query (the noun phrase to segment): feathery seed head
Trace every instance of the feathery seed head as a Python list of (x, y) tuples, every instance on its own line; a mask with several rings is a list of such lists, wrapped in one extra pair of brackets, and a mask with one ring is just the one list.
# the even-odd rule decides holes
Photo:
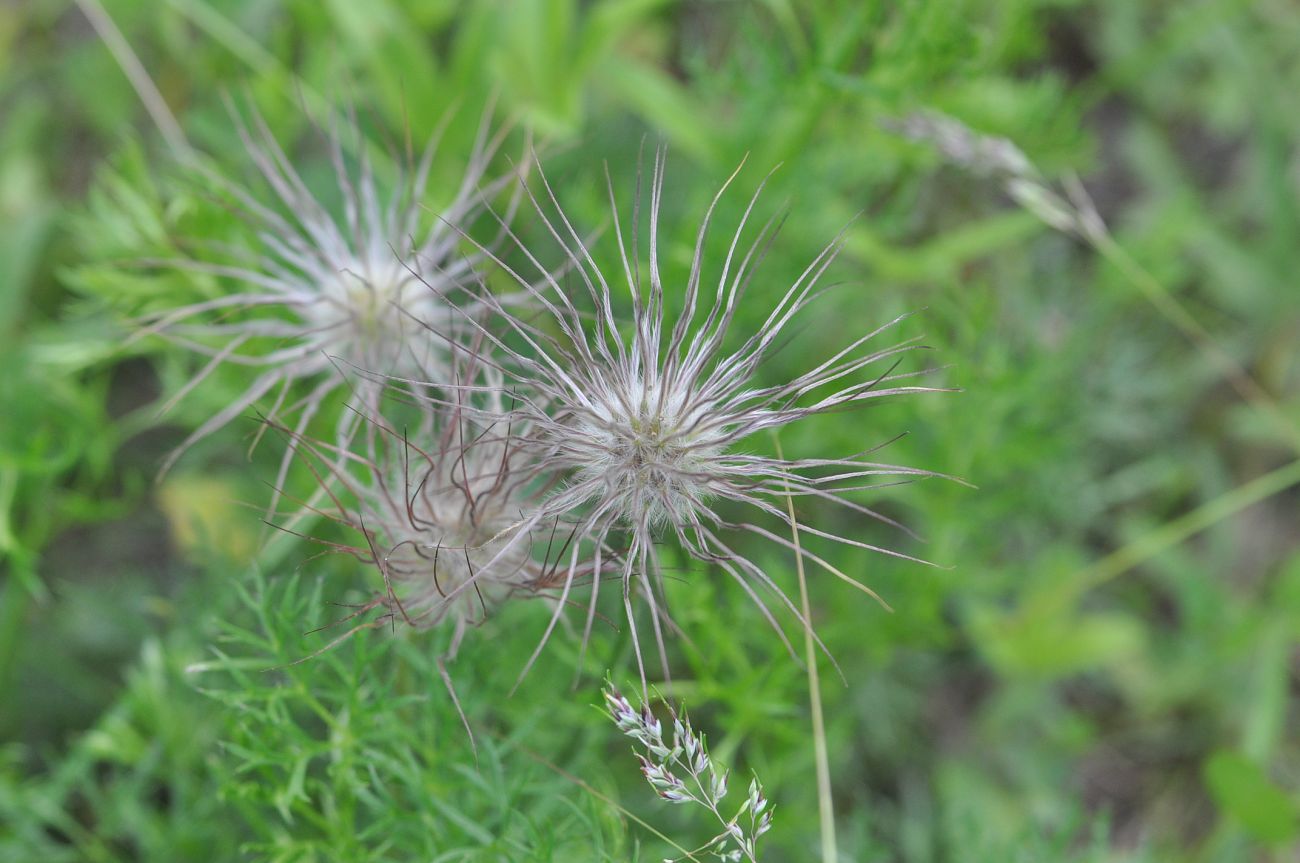
[[(308, 186), (259, 114), (254, 113), (249, 125), (236, 115), (238, 130), (264, 191), (248, 189), (210, 170), (208, 176), (249, 230), (251, 244), (213, 259), (208, 256), (160, 263), (219, 278), (231, 288), (227, 294), (154, 315), (144, 333), (155, 332), (212, 359), (172, 400), (172, 404), (224, 363), (262, 369), (244, 393), (198, 429), (169, 460), (163, 470), (188, 446), (226, 424), (264, 396), (274, 395), (269, 419), (297, 412), (299, 433), (344, 381), (335, 368), (338, 363), (397, 378), (438, 382), (446, 379), (452, 342), (458, 337), (461, 317), (453, 307), (484, 255), (462, 253), (462, 229), (505, 184), (506, 180), (485, 181), (490, 162), (502, 144), (507, 128), (489, 138), (486, 116), (459, 186), (440, 195), (447, 202), (433, 219), (424, 212), (428, 178), (440, 138), (436, 134), (417, 163), (398, 173), (386, 198), (363, 141), (358, 141), (356, 160), (349, 161), (336, 120), (328, 135), (328, 151), (342, 212), (332, 212)], [(383, 385), (366, 377), (356, 383), (355, 399), (373, 414)], [(345, 411), (340, 418), (340, 440), (354, 432), (356, 415)], [(290, 399), (290, 387), (303, 382), (309, 388)]]
[(655, 527), (683, 518), (710, 495), (705, 482), (710, 461), (720, 455), (723, 442), (717, 431), (700, 428), (701, 415), (684, 402), (684, 392), (667, 392), (661, 385), (641, 379), (606, 381), (591, 390), (592, 411), (574, 418), (572, 433), (561, 440), (565, 452), (554, 457), (577, 467), (576, 484), (602, 487), (601, 495), (617, 500), (614, 509), (628, 525), (646, 524)]
[[(730, 332), (741, 298), (774, 237), (776, 220), (769, 219), (745, 251), (740, 245), (763, 185), (754, 194), (706, 287), (705, 244), (714, 210), (730, 179), (715, 196), (698, 230), (689, 273), (682, 282), (666, 282), (660, 266), (659, 215), (664, 175), (664, 152), (656, 152), (648, 211), (649, 272), (641, 273), (640, 202), (634, 203), (630, 245), (626, 243), (611, 182), (610, 197), (621, 268), (615, 275), (604, 268), (562, 210), (543, 172), (544, 199), (525, 189), (581, 288), (569, 291), (526, 249), (522, 250), (541, 277), (537, 283), (498, 261), (560, 330), (556, 337), (485, 298), (526, 347), (494, 342), (526, 389), (539, 395), (521, 408), (539, 443), (543, 467), (567, 478), (529, 517), (534, 524), (561, 517), (571, 524), (580, 546), (593, 550), (595, 571), (612, 558), (622, 561), (625, 606), (635, 643), (639, 642), (629, 597), (635, 589), (645, 598), (666, 672), (660, 624), (667, 622), (657, 561), (657, 536), (669, 531), (690, 556), (716, 564), (741, 586), (781, 634), (758, 591), (770, 592), (801, 622), (801, 613), (761, 568), (731, 546), (723, 528), (751, 532), (784, 546), (869, 594), (870, 590), (788, 535), (796, 525), (787, 498), (813, 498), (899, 528), (896, 522), (850, 498), (850, 494), (875, 486), (878, 478), (933, 476), (929, 471), (868, 461), (864, 456), (792, 459), (751, 454), (741, 449), (747, 439), (821, 413), (850, 408), (876, 398), (935, 390), (908, 381), (930, 370), (896, 371), (904, 354), (923, 348), (912, 340), (874, 350), (867, 344), (902, 317), (871, 330), (793, 379), (769, 385), (760, 380), (760, 367), (789, 325), (818, 295), (817, 285), (841, 248), (842, 236), (832, 241), (784, 292), (757, 331), (732, 340)], [(802, 533), (915, 561), (914, 557), (801, 523)], [(620, 326), (615, 314), (619, 280), (631, 296), (631, 326)], [(571, 567), (555, 613), (538, 653), (559, 618), (574, 575)], [(681, 311), (674, 320), (665, 310), (665, 292), (678, 292)], [(718, 508), (724, 505), (759, 517), (738, 521)], [(599, 584), (596, 580), (586, 625), (589, 634)]]
[(396, 250), (389, 248), (380, 254), (346, 262), (333, 273), (321, 273), (317, 300), (301, 308), (306, 341), (315, 343), (321, 355), (336, 356), (355, 367), (371, 370), (383, 370), (395, 376), (412, 378), (424, 375), (436, 375), (444, 371), (445, 346), (432, 339), (421, 353), (415, 350), (414, 341), (423, 327), (437, 327), (440, 332), (448, 332), (454, 318), (443, 297), (415, 278), (399, 259)]
[(368, 417), (362, 436), (344, 448), (298, 438), (294, 447), (326, 469), (318, 473), (336, 508), (331, 517), (364, 536), (364, 546), (345, 549), (375, 567), (383, 581), (384, 594), (365, 608), (384, 608), (383, 620), (398, 620), (423, 629), (453, 619), (452, 655), (469, 625), (481, 622), (492, 604), (515, 592), (535, 592), (545, 586), (546, 562), (534, 560), (531, 543), (515, 535), (522, 511), (534, 508), (538, 480), (536, 460), (520, 439), (528, 428), (516, 424), (504, 407), (495, 371), (478, 367), (468, 369), (456, 362), (456, 380), (486, 381), (471, 392), (478, 405), (464, 404), (471, 397), (459, 392), (447, 400), (430, 394), (407, 401), (419, 414), (414, 428), (400, 432), (381, 417)]

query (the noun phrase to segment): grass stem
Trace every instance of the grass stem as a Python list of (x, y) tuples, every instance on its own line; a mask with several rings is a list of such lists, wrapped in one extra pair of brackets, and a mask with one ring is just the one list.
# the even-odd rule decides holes
[(179, 124), (151, 77), (107, 11), (99, 0), (74, 0), (106, 46), (125, 75), (173, 153), (184, 162), (193, 158), (194, 152)]
[[(787, 485), (786, 504), (792, 527), (792, 540), (800, 593), (801, 609), (804, 621), (804, 640), (814, 744), (822, 859), (823, 863), (837, 863), (838, 855), (824, 718), (822, 707), (816, 648), (813, 632), (809, 598), (799, 531), (791, 494)], [(784, 459), (779, 440), (774, 436), (778, 458)]]

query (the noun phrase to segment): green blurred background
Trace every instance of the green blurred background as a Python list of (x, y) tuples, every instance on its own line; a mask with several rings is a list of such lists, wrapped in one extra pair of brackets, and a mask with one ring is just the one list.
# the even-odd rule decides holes
[[(900, 335), (923, 335), (954, 394), (907, 399), (794, 427), (781, 442), (791, 456), (850, 454), (908, 431), (889, 458), (966, 478), (977, 490), (934, 481), (892, 491), (879, 505), (925, 536), (924, 546), (808, 504), (803, 521), (924, 556), (942, 569), (831, 548), (836, 564), (882, 593), (892, 614), (829, 577), (812, 575), (814, 617), (848, 684), (822, 666), (840, 857), (843, 861), (1300, 860), (1300, 529), (1300, 285), (1300, 9), (1285, 0), (921, 0), (839, 2), (102, 0), (193, 144), (232, 176), (248, 176), (224, 97), (256, 103), (309, 176), (328, 165), (310, 144), (305, 109), (351, 102), (380, 141), (422, 140), (459, 104), (432, 186), (453, 181), (487, 98), (538, 131), (549, 174), (574, 221), (593, 229), (608, 221), (602, 166), (627, 191), (642, 141), (668, 143), (664, 258), (680, 277), (706, 202), (747, 153), (749, 165), (719, 211), (716, 253), (762, 175), (780, 162), (760, 208), (792, 213), (748, 297), (737, 328), (753, 327), (822, 245), (851, 223), (834, 288), (809, 312), (804, 335), (762, 370), (779, 381), (900, 312), (919, 309)], [(58, 0), (29, 0), (0, 8), (0, 860), (659, 860), (673, 852), (628, 812), (694, 848), (711, 827), (653, 801), (622, 741), (594, 708), (601, 677), (634, 674), (624, 633), (599, 632), (574, 689), (577, 636), (562, 634), (513, 697), (508, 692), (549, 615), (540, 603), (515, 603), (471, 636), (451, 670), (479, 739), (476, 759), (436, 672), (441, 637), (370, 632), (309, 663), (265, 673), (322, 646), (308, 631), (333, 616), (327, 602), (365, 595), (368, 573), (281, 538), (251, 562), (265, 535), (259, 512), (279, 454), (270, 446), (245, 455), (252, 419), (207, 440), (156, 486), (158, 460), (240, 385), (219, 375), (161, 420), (156, 411), (195, 366), (157, 344), (125, 344), (114, 301), (164, 277), (121, 267), (205, 226), (200, 197), (177, 185), (174, 158), (83, 8)], [(672, 608), (691, 641), (674, 641), (672, 698), (685, 701), (721, 759), (760, 776), (779, 809), (763, 860), (819, 859), (806, 676), (734, 585), (698, 566), (670, 584)], [(1048, 228), (999, 187), (888, 131), (882, 120), (939, 110), (984, 133), (1012, 139), (1050, 179), (1078, 173), (1115, 239), (1105, 250)], [(792, 591), (791, 561), (777, 547), (745, 546)]]

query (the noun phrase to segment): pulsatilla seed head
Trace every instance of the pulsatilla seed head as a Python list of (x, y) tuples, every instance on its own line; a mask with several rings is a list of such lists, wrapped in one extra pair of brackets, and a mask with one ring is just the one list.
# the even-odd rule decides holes
[(701, 428), (701, 416), (664, 391), (660, 384), (649, 384), (644, 378), (632, 381), (602, 381), (593, 391), (594, 411), (574, 418), (572, 434), (552, 442), (560, 451), (552, 456), (577, 465), (576, 483), (602, 487), (602, 495), (613, 499), (626, 524), (646, 523), (656, 528), (683, 518), (710, 494), (701, 481), (725, 443), (715, 431)]
[[(244, 392), (202, 425), (164, 462), (164, 472), (187, 447), (225, 425), (264, 397), (272, 402), (266, 412), (271, 421), (297, 415), (296, 431), (304, 432), (327, 398), (344, 387), (343, 366), (401, 379), (438, 382), (447, 379), (451, 345), (458, 337), (462, 310), (456, 310), (485, 255), (465, 250), (461, 232), (515, 176), (487, 181), (487, 171), (509, 128), (492, 135), (485, 117), (457, 188), (428, 190), (428, 181), (441, 136), (436, 134), (417, 161), (396, 167), (392, 183), (380, 183), (360, 131), (349, 149), (336, 117), (325, 138), (340, 207), (332, 210), (314, 193), (258, 113), (248, 120), (232, 108), (247, 157), (255, 167), (259, 182), (248, 188), (207, 167), (202, 175), (247, 230), (244, 244), (154, 263), (217, 279), (227, 292), (146, 318), (142, 334), (156, 333), (211, 359), (172, 400), (173, 404), (224, 363), (261, 370)], [(353, 385), (353, 399), (374, 414), (382, 385), (364, 377)], [(342, 410), (337, 431), (341, 440), (355, 432), (357, 413)], [(432, 191), (444, 204), (431, 216), (425, 204)]]
[[(609, 194), (620, 266), (610, 270), (565, 215), (543, 171), (538, 171), (545, 194), (525, 191), (553, 240), (562, 248), (571, 277), (564, 284), (521, 244), (520, 250), (533, 268), (527, 275), (497, 260), (554, 326), (549, 330), (485, 295), (483, 300), (512, 330), (510, 340), (483, 330), (521, 391), (531, 394), (518, 410), (532, 430), (542, 468), (565, 479), (524, 521), (525, 526), (562, 518), (577, 539), (560, 602), (534, 659), (562, 614), (582, 548), (594, 573), (613, 565), (621, 570), (625, 610), (640, 654), (632, 594), (644, 597), (666, 673), (661, 631), (667, 623), (656, 542), (667, 533), (691, 556), (719, 567), (741, 586), (785, 640), (762, 595), (772, 596), (802, 622), (798, 609), (765, 571), (734, 548), (725, 533), (738, 530), (761, 535), (874, 596), (872, 591), (790, 536), (796, 522), (787, 509), (789, 498), (813, 498), (899, 528), (895, 521), (852, 498), (862, 490), (935, 473), (868, 460), (867, 455), (796, 459), (751, 454), (745, 441), (817, 414), (848, 409), (878, 398), (937, 390), (910, 382), (932, 370), (898, 371), (905, 355), (924, 348), (913, 339), (875, 349), (874, 339), (901, 321), (901, 317), (852, 338), (849, 344), (791, 379), (774, 383), (764, 380), (760, 367), (788, 326), (817, 297), (819, 282), (843, 245), (843, 233), (824, 248), (782, 294), (756, 332), (733, 334), (733, 322), (744, 292), (775, 236), (777, 219), (769, 219), (745, 249), (741, 242), (764, 184), (749, 201), (721, 260), (705, 263), (706, 240), (716, 205), (735, 175), (725, 183), (703, 216), (686, 276), (667, 282), (660, 265), (659, 217), (664, 175), (664, 151), (656, 152), (648, 212), (648, 273), (642, 270), (640, 181), (629, 234), (625, 233), (611, 181)], [(807, 524), (797, 525), (802, 534), (912, 560), (909, 555)], [(631, 306), (630, 325), (623, 325), (615, 311), (624, 290)], [(591, 629), (600, 581), (595, 580), (583, 644)], [(677, 294), (677, 317), (664, 312), (668, 292)]]
[[(454, 630), (448, 655), (454, 655), (468, 627), (481, 623), (495, 604), (510, 595), (533, 595), (546, 588), (549, 571), (544, 557), (535, 559), (530, 537), (518, 537), (521, 511), (533, 508), (539, 490), (537, 464), (522, 439), (528, 428), (516, 425), (502, 403), (501, 387), (483, 383), (445, 397), (428, 392), (416, 398), (404, 390), (398, 412), (408, 418), (414, 409), (415, 423), (400, 430), (382, 416), (367, 417), (361, 435), (346, 448), (298, 437), (293, 449), (311, 464), (334, 507), (327, 515), (363, 537), (355, 546), (333, 546), (371, 564), (383, 590), (357, 613), (379, 610), (380, 616), (359, 626), (393, 622), (424, 629), (449, 621)], [(491, 381), (495, 373), (471, 362), (455, 362), (455, 380)]]

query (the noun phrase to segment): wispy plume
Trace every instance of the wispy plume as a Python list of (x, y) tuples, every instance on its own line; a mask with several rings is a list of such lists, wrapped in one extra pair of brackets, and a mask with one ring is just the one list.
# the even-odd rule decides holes
[(448, 361), (450, 396), (405, 389), (389, 391), (378, 414), (361, 417), (361, 432), (344, 447), (289, 432), (293, 449), (314, 471), (331, 506), (317, 512), (360, 537), (354, 546), (324, 542), (332, 550), (353, 554), (373, 569), (376, 597), (357, 608), (348, 621), (377, 611), (350, 631), (389, 623), (425, 629), (445, 623), (453, 628), (447, 656), (454, 657), (467, 630), (483, 621), (493, 606), (511, 595), (534, 595), (546, 588), (555, 568), (546, 564), (550, 555), (562, 546), (555, 525), (545, 544), (540, 536), (521, 536), (520, 514), (534, 509), (546, 483), (532, 449), (526, 445), (529, 427), (509, 411), (498, 371), (482, 362), (476, 346), (456, 347)]
[[(776, 235), (777, 219), (768, 219), (745, 247), (743, 240), (763, 187), (761, 183), (742, 215), (722, 261), (705, 264), (705, 247), (715, 207), (735, 175), (721, 188), (701, 221), (686, 281), (666, 284), (661, 267), (660, 215), (664, 178), (664, 151), (659, 150), (651, 174), (647, 225), (649, 270), (641, 268), (642, 204), (639, 185), (627, 231), (611, 183), (609, 192), (621, 267), (611, 273), (563, 212), (549, 183), (541, 172), (543, 195), (528, 193), (540, 220), (563, 251), (575, 288), (566, 287), (522, 243), (519, 250), (531, 267), (528, 275), (498, 260), (548, 320), (548, 327), (520, 316), (485, 293), (483, 301), (512, 331), (510, 340), (484, 332), (515, 377), (518, 388), (535, 396), (522, 401), (517, 413), (530, 425), (541, 465), (564, 480), (524, 521), (527, 530), (555, 519), (565, 520), (576, 538), (559, 605), (537, 649), (539, 653), (559, 619), (578, 570), (578, 548), (588, 551), (594, 572), (613, 566), (621, 575), (623, 600), (639, 662), (642, 654), (632, 596), (644, 597), (665, 674), (664, 629), (672, 624), (665, 607), (657, 542), (671, 536), (692, 557), (713, 564), (733, 578), (785, 640), (765, 594), (802, 622), (802, 614), (770, 575), (732, 544), (728, 532), (748, 532), (796, 551), (787, 535), (791, 519), (781, 504), (786, 495), (824, 502), (903, 530), (893, 519), (850, 498), (850, 493), (935, 473), (874, 461), (868, 452), (846, 457), (790, 459), (754, 454), (752, 439), (814, 415), (852, 408), (880, 398), (939, 390), (914, 382), (926, 370), (899, 370), (905, 356), (924, 348), (913, 339), (874, 348), (875, 342), (903, 319), (884, 322), (792, 379), (777, 383), (763, 382), (759, 369), (782, 335), (817, 296), (819, 283), (841, 248), (842, 236), (832, 241), (789, 286), (755, 333), (732, 334), (733, 322), (746, 288)], [(910, 560), (911, 555), (804, 523), (802, 534)], [(871, 590), (804, 545), (797, 550), (807, 561), (870, 594)], [(666, 312), (665, 292), (679, 291), (681, 313), (675, 319)], [(583, 644), (590, 632), (600, 584), (594, 581)], [(631, 304), (630, 326), (619, 325), (623, 290)], [(752, 514), (739, 521), (731, 515), (732, 509)]]
[[(154, 262), (218, 280), (227, 289), (219, 295), (159, 313), (144, 321), (143, 334), (155, 333), (210, 359), (168, 403), (171, 407), (223, 364), (255, 370), (245, 391), (196, 429), (163, 465), (164, 473), (186, 449), (265, 399), (268, 419), (290, 423), (295, 434), (303, 433), (331, 395), (350, 384), (352, 401), (372, 413), (383, 385), (364, 375), (350, 383), (337, 367), (349, 366), (382, 375), (429, 381), (445, 380), (451, 341), (462, 318), (451, 307), (485, 255), (464, 249), (460, 232), (514, 176), (489, 180), (488, 171), (509, 129), (492, 132), (490, 113), (485, 115), (457, 188), (430, 190), (427, 184), (442, 135), (435, 134), (419, 157), (398, 168), (392, 183), (380, 183), (354, 117), (333, 119), (325, 138), (340, 207), (336, 213), (310, 188), (259, 113), (246, 119), (232, 107), (232, 115), (259, 182), (247, 188), (208, 168), (203, 174), (247, 229), (250, 240), (237, 248), (196, 246), (192, 257)], [(337, 442), (341, 444), (355, 431), (357, 413), (343, 411), (337, 427)], [(349, 156), (344, 128), (356, 132), (355, 159)], [(426, 206), (430, 197), (447, 202), (434, 212)]]

